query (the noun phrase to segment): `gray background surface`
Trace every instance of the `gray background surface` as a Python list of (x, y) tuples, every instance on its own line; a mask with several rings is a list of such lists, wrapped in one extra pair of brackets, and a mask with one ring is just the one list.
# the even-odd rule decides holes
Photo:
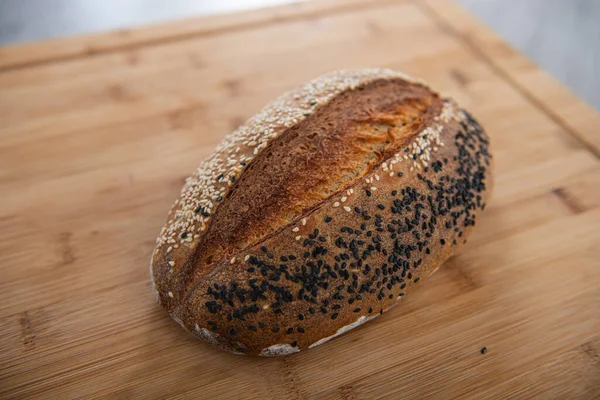
[[(600, 110), (600, 0), (456, 0), (487, 23), (491, 28), (590, 103)], [(295, 0), (0, 0), (0, 45), (135, 26), (180, 18), (235, 11), (291, 2)]]

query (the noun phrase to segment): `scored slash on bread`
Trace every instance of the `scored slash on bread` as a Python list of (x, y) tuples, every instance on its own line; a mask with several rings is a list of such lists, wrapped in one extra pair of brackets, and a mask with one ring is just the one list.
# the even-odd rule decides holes
[(159, 302), (186, 330), (214, 346), (235, 353), (266, 356), (283, 355), (316, 346), (379, 315), (412, 290), (421, 279), (430, 275), (468, 236), (491, 191), (491, 157), (485, 132), (469, 114), (461, 109), (451, 100), (442, 98), (421, 82), (385, 68), (336, 72), (317, 79), (283, 95), (223, 140), (216, 150), (186, 182), (157, 241), (150, 268), (153, 285)]

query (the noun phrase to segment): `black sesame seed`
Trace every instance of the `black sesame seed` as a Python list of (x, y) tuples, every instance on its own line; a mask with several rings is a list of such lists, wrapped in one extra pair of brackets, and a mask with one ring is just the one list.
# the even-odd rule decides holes
[(328, 216), (324, 219), (324, 222), (328, 223), (332, 221), (332, 217)]
[[(304, 264), (290, 266), (286, 265), (288, 260), (296, 260), (295, 256), (279, 257), (283, 264), (273, 265), (250, 256), (248, 272), (259, 270), (265, 279), (248, 279), (249, 289), (232, 282), (230, 286), (214, 284), (207, 290), (213, 300), (205, 303), (210, 313), (217, 313), (224, 309), (228, 319), (236, 318), (244, 321), (248, 313), (257, 313), (262, 310), (255, 302), (272, 298), (272, 312), (281, 314), (284, 303), (300, 299), (315, 306), (307, 311), (314, 314), (317, 307), (324, 313), (333, 312), (340, 307), (325, 301), (318, 301), (320, 291), (335, 287), (339, 290), (333, 294), (333, 300), (340, 302), (345, 299), (350, 304), (361, 299), (361, 293), (369, 293), (381, 299), (396, 295), (392, 291), (397, 284), (402, 291), (407, 285), (403, 278), (411, 279), (413, 275), (408, 271), (421, 265), (423, 249), (426, 254), (431, 254), (429, 241), (439, 224), (457, 232), (456, 242), (463, 232), (462, 228), (476, 225), (474, 211), (484, 207), (481, 194), (485, 189), (485, 166), (489, 166), (486, 137), (470, 125), (475, 123), (470, 122), (454, 137), (459, 156), (455, 158), (458, 177), (439, 176), (436, 183), (417, 173), (418, 178), (427, 184), (430, 194), (419, 193), (416, 188), (407, 187), (392, 192), (393, 196), (398, 196), (390, 206), (391, 214), (401, 218), (389, 220), (378, 214), (374, 216), (375, 227), (367, 230), (366, 222), (374, 218), (365, 210), (355, 210), (365, 219), (359, 228), (343, 227), (342, 232), (350, 232), (342, 237), (335, 237), (331, 240), (342, 252), (332, 255), (335, 260), (334, 265), (328, 265), (324, 257), (329, 249), (319, 246), (324, 237), (314, 233), (302, 243), (306, 248)], [(287, 280), (301, 286), (292, 294), (285, 285), (279, 286), (275, 282)], [(384, 255), (383, 262), (390, 263), (375, 266), (370, 258), (377, 252)], [(403, 232), (413, 236), (419, 241), (412, 245), (403, 245)], [(234, 308), (234, 301), (252, 300), (250, 307)], [(396, 241), (393, 248), (387, 248), (383, 234)], [(440, 161), (430, 163), (431, 170), (443, 169)], [(360, 270), (363, 274), (352, 273), (350, 269)], [(208, 324), (214, 331), (217, 325)], [(326, 221), (332, 221), (332, 217), (324, 217)], [(414, 283), (418, 282), (420, 278), (414, 277)], [(368, 244), (359, 238), (367, 238)], [(343, 297), (347, 293), (354, 297)], [(268, 258), (270, 253), (263, 249)], [(446, 240), (438, 239), (444, 245)], [(207, 209), (200, 208), (203, 214)], [(337, 281), (339, 276), (344, 282)], [(445, 219), (439, 222), (435, 219)]]
[(331, 316), (331, 320), (332, 318), (333, 320), (337, 318), (339, 314), (336, 312), (337, 313), (333, 313)]
[(356, 313), (361, 311), (361, 308), (359, 307), (356, 308), (352, 311)]
[(481, 347), (480, 353), (482, 354), (486, 354), (487, 352), (487, 347), (483, 347), (482, 349)]
[(398, 172), (397, 176), (400, 177), (404, 176), (403, 175), (403, 172)]
[(276, 326), (271, 329), (273, 333), (278, 333), (280, 331), (280, 327)]
[(293, 327), (291, 327), (287, 329), (286, 333), (289, 334), (293, 333), (294, 330)]

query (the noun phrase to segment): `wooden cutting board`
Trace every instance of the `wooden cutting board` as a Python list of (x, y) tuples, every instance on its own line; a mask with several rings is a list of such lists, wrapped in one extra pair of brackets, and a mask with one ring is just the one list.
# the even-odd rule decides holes
[[(598, 114), (509, 47), (459, 7), (446, 0), (310, 2), (251, 12), (179, 22), (160, 26), (0, 49), (0, 398), (221, 398), (291, 399), (552, 398), (599, 398), (600, 394), (600, 121)], [(457, 100), (481, 120), (492, 138), (497, 180), (493, 199), (466, 247), (417, 291), (389, 313), (319, 348), (281, 359), (249, 358), (223, 353), (191, 338), (154, 301), (147, 271), (155, 238), (185, 178), (228, 132), (285, 90), (335, 68), (388, 66), (419, 77)]]

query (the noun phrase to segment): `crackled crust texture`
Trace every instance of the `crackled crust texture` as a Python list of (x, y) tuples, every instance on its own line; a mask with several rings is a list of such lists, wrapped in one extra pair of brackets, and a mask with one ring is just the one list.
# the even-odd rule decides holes
[(451, 100), (442, 98), (421, 82), (389, 70), (370, 69), (336, 72), (317, 79), (282, 96), (223, 140), (217, 149), (186, 182), (157, 241), (150, 268), (157, 299), (186, 330), (217, 347), (236, 353), (268, 356), (285, 355), (316, 346), (379, 315), (412, 290), (420, 280), (430, 275), (467, 237), (491, 190), (491, 158), (486, 134), (476, 121)]

